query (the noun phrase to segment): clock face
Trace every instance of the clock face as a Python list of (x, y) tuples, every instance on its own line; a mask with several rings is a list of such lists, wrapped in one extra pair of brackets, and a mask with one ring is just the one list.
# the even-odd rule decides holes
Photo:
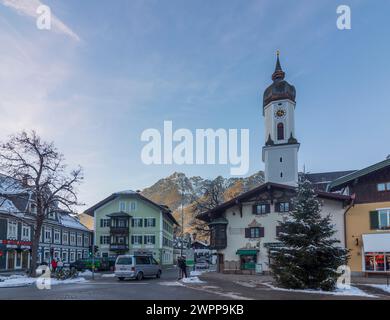
[(279, 118), (284, 118), (286, 114), (286, 111), (283, 109), (277, 109), (275, 113), (275, 117), (281, 119)]

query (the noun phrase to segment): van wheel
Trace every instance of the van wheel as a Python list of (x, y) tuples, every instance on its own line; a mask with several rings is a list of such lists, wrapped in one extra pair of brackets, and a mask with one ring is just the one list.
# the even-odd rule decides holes
[(136, 279), (139, 281), (141, 281), (143, 278), (143, 273), (141, 272), (140, 271), (137, 275)]
[(123, 277), (118, 277), (119, 281), (122, 281), (126, 278)]
[(160, 278), (161, 276), (161, 270), (159, 270), (156, 275), (156, 278)]

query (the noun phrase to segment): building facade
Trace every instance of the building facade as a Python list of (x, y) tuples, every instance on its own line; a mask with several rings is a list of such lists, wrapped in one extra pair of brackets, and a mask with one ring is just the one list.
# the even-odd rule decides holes
[[(71, 263), (79, 259), (88, 257), (89, 247), (91, 244), (93, 233), (79, 222), (77, 218), (68, 212), (58, 210), (55, 212), (49, 213), (43, 224), (39, 245), (37, 261), (39, 263), (45, 262), (50, 264), (51, 258), (60, 259), (65, 263)], [(0, 208), (0, 270), (8, 271), (11, 270), (25, 270), (30, 267), (32, 242), (35, 223), (35, 211), (29, 211), (28, 198), (24, 202), (19, 194), (17, 206), (25, 202), (27, 208), (22, 211), (10, 200), (3, 199)]]
[(163, 265), (173, 264), (173, 233), (174, 225), (178, 224), (167, 207), (157, 204), (138, 193), (133, 191), (116, 192), (84, 212), (94, 217), (95, 235), (95, 245), (98, 246), (101, 256), (116, 256), (120, 254), (133, 254), (138, 252), (149, 253)]
[(390, 272), (390, 158), (383, 161), (339, 178), (329, 184), (328, 191), (335, 191), (352, 196), (354, 200), (353, 205), (346, 213), (346, 245), (350, 252), (350, 258), (349, 263), (352, 272), (359, 273), (379, 273)]
[[(210, 241), (210, 248), (218, 251), (219, 270), (223, 272), (244, 272), (269, 271), (269, 252), (279, 247), (278, 234), (279, 222), (284, 220), (292, 209), (291, 199), (295, 196), (296, 189), (292, 186), (272, 183), (268, 182), (225, 203), (213, 209), (198, 216), (198, 218), (208, 223), (211, 232)], [(325, 216), (330, 215), (332, 224), (334, 224), (336, 231), (335, 238), (340, 241), (339, 245), (344, 247), (344, 212), (350, 201), (350, 196), (324, 192), (318, 192), (318, 196), (322, 203), (321, 215)]]

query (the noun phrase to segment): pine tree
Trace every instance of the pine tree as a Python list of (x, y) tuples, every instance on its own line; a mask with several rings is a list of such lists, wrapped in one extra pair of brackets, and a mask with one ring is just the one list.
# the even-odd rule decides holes
[(286, 288), (295, 289), (309, 289), (330, 291), (335, 289), (338, 274), (336, 271), (338, 267), (347, 263), (348, 257), (348, 251), (337, 244), (340, 242), (332, 237), (336, 232), (331, 222), (330, 216), (322, 217), (320, 213), (322, 204), (317, 198), (316, 194), (309, 181), (305, 180), (299, 183), (296, 196), (292, 201), (293, 209), (286, 220), (280, 224), (280, 232), (278, 238), (281, 242), (282, 246), (279, 250), (271, 252), (271, 271), (278, 285)]

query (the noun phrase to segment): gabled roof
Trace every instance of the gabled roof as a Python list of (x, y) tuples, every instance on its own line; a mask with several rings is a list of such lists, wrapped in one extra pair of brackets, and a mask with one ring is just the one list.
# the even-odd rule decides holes
[(123, 191), (114, 193), (109, 196), (83, 212), (91, 216), (94, 216), (94, 211), (109, 202), (115, 199), (120, 196), (127, 195), (135, 197), (148, 203), (160, 210), (161, 210), (164, 215), (175, 224), (179, 225), (175, 218), (173, 216), (171, 212), (168, 207), (161, 205), (158, 204), (147, 198), (138, 192), (134, 192), (134, 191), (129, 190), (127, 191)]
[[(266, 190), (277, 189), (292, 190), (290, 191), (294, 192), (298, 189), (293, 186), (275, 183), (269, 182), (261, 185), (230, 200), (208, 211), (202, 213), (197, 216), (198, 219), (204, 220), (208, 220), (208, 217), (210, 214), (222, 212), (229, 208), (234, 206), (242, 202), (250, 199), (260, 193)], [(350, 196), (342, 195), (337, 193), (333, 193), (321, 191), (317, 191), (317, 197), (322, 198), (339, 201), (343, 201), (343, 202), (352, 200)]]
[(313, 173), (308, 173), (304, 174), (305, 178), (311, 182), (316, 190), (325, 191), (326, 191), (329, 184), (335, 180), (339, 178), (352, 173), (356, 171), (357, 170), (349, 170), (347, 171), (335, 171), (331, 172)]
[(330, 183), (328, 187), (328, 191), (333, 191), (341, 188), (347, 185), (354, 180), (372, 173), (390, 166), (390, 159), (386, 159), (386, 160), (379, 162), (375, 164), (354, 172), (339, 178)]

